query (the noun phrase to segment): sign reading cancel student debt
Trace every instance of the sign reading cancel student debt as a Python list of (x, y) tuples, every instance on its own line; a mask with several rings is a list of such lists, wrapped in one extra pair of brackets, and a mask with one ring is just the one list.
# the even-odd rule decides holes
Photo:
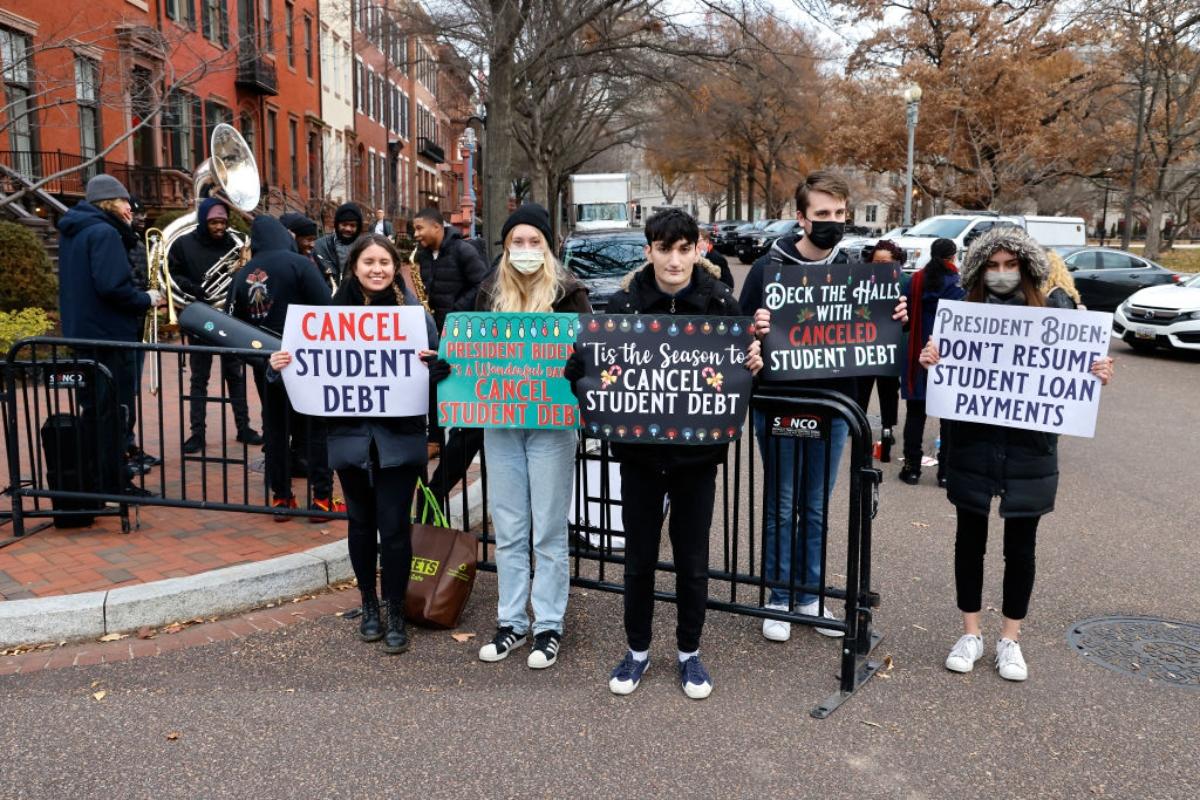
[(439, 353), (451, 366), (451, 375), (438, 385), (438, 409), (440, 425), (448, 427), (539, 429), (574, 428), (578, 426), (577, 402), (562, 372), (571, 352), (577, 329), (577, 315), (553, 313), (490, 313), (459, 312), (448, 315)]
[(288, 307), (281, 347), (292, 355), (293, 363), (281, 372), (292, 407), (299, 413), (317, 416), (351, 416), (388, 417), (425, 415), (428, 411), (428, 368), (419, 360), (419, 352), (429, 347), (424, 308), (413, 306), (369, 307), (292, 305)]
[(900, 296), (898, 264), (853, 263), (786, 267), (774, 272), (769, 265), (764, 288), (764, 305), (771, 313), (771, 327), (764, 343), (764, 377), (768, 380), (781, 381), (865, 375), (898, 375), (903, 325), (891, 318)]
[(928, 371), (927, 412), (930, 416), (1085, 437), (1094, 436), (1101, 384), (1090, 372), (1092, 363), (1107, 355), (1111, 328), (1111, 315), (1096, 312), (997, 305), (942, 300), (937, 309), (932, 335), (939, 348), (940, 361)]
[(585, 431), (591, 436), (626, 442), (657, 442), (683, 444), (721, 443), (738, 438), (745, 419), (753, 378), (744, 365), (751, 335), (749, 318), (671, 316), (667, 315), (580, 315), (580, 334), (576, 347), (584, 358), (585, 372), (577, 386)]

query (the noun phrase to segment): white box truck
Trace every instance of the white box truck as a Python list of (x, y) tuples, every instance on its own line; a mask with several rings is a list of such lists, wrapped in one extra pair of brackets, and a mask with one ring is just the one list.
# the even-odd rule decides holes
[(631, 228), (630, 217), (631, 181), (628, 173), (604, 173), (600, 174), (572, 174), (569, 179), (570, 201), (570, 228), (575, 231)]
[(897, 242), (906, 252), (905, 271), (910, 272), (920, 269), (928, 262), (930, 245), (936, 238), (946, 238), (954, 241), (959, 251), (958, 260), (962, 259), (962, 254), (981, 234), (998, 227), (1020, 227), (1025, 229), (1033, 239), (1044, 247), (1086, 246), (1086, 223), (1082, 217), (1063, 217), (1002, 215), (986, 212), (961, 212), (930, 217), (911, 227)]

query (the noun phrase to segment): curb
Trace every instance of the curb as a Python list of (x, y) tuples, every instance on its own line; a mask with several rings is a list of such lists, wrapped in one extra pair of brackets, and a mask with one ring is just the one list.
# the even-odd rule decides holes
[(25, 644), (99, 638), (107, 634), (132, 632), (143, 626), (155, 627), (186, 619), (224, 615), (324, 589), (354, 577), (344, 541), (337, 541), (305, 551), (257, 562), (218, 569), (179, 578), (174, 578), (98, 592), (0, 602), (0, 647), (11, 647)]
[[(250, 610), (274, 602), (318, 591), (354, 578), (344, 538), (318, 547), (257, 562), (216, 569), (184, 577), (167, 579), (102, 591), (0, 602), (0, 648), (47, 642), (64, 642), (93, 639), (114, 633), (131, 633), (142, 627), (157, 627), (188, 619), (219, 616)], [(474, 522), (482, 511), (482, 481), (476, 480), (467, 486), (468, 517)], [(462, 528), (461, 493), (451, 497), (449, 520), (452, 526)]]

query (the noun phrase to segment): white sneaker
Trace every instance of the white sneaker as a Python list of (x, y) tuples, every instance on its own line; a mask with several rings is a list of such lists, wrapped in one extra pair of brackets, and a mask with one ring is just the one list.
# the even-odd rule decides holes
[[(764, 619), (762, 623), (762, 635), (768, 640), (778, 642), (785, 642), (790, 639), (791, 631), (791, 625), (789, 622), (771, 619)], [(789, 607), (785, 604), (773, 603), (769, 603), (764, 606), (767, 609), (781, 611), (787, 611)]]
[(1028, 676), (1027, 666), (1023, 658), (1019, 643), (1009, 639), (1002, 638), (997, 643), (997, 648), (995, 660), (995, 665), (1001, 677), (1011, 681), (1025, 681)]
[(968, 634), (964, 634), (955, 644), (945, 661), (945, 667), (949, 670), (960, 673), (966, 673), (971, 672), (976, 661), (983, 656), (984, 648), (984, 643), (981, 636)]
[[(801, 614), (813, 616), (820, 616), (826, 619), (834, 620), (840, 619), (832, 613), (827, 604), (822, 613), (819, 614), (820, 599), (815, 599), (809, 603), (802, 604), (797, 607), (797, 612)], [(819, 627), (815, 629), (817, 633), (828, 637), (839, 638), (844, 636), (844, 632), (838, 630)]]

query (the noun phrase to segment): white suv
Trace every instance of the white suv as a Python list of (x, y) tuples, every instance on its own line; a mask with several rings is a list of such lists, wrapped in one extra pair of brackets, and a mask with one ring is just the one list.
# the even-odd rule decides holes
[(1024, 227), (1020, 218), (1015, 216), (1003, 217), (992, 214), (948, 214), (928, 218), (909, 229), (897, 242), (906, 252), (904, 271), (911, 272), (921, 269), (929, 260), (929, 249), (935, 239), (944, 238), (954, 241), (961, 255), (978, 236), (997, 227)]
[(1112, 337), (1122, 339), (1136, 350), (1149, 351), (1159, 345), (1190, 350), (1200, 350), (1200, 274), (1178, 284), (1168, 284), (1150, 287), (1137, 291), (1121, 304), (1114, 313)]

